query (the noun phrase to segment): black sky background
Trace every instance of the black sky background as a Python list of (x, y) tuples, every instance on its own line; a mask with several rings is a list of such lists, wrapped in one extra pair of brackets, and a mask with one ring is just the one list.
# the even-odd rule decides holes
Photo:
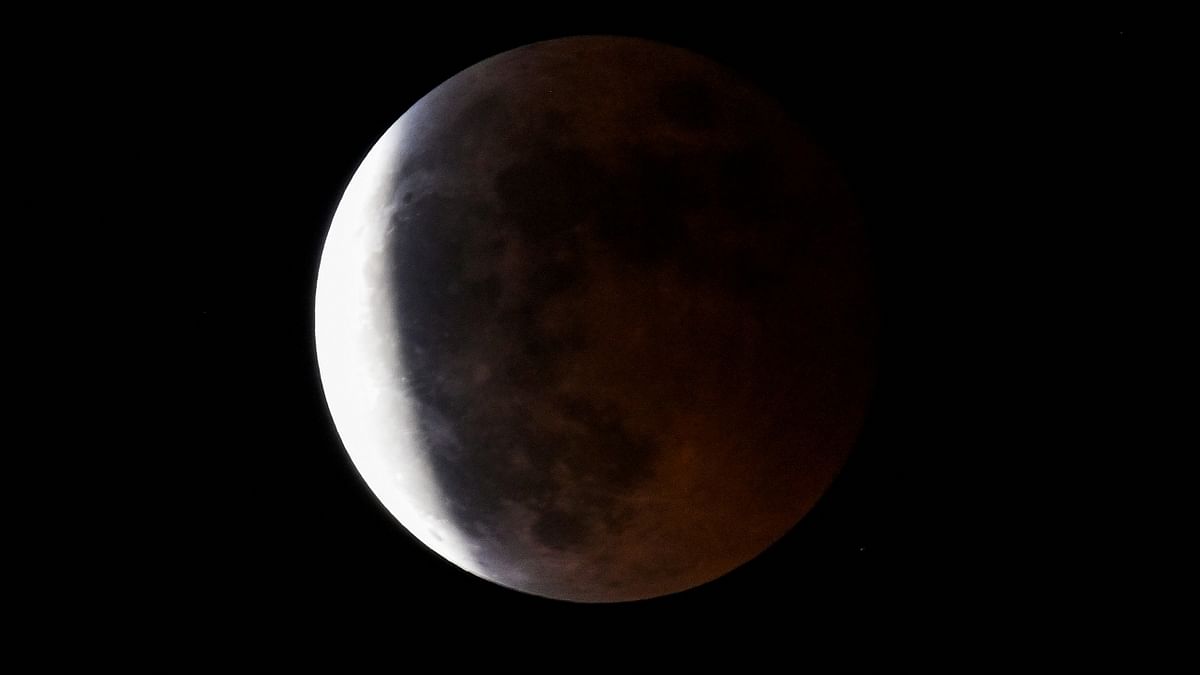
[[(1117, 28), (1069, 33), (855, 29), (773, 20), (670, 22), (548, 19), (513, 30), (500, 21), (467, 30), (388, 18), (338, 27), (312, 24), (213, 21), (111, 46), (112, 59), (86, 70), (90, 103), (120, 122), (113, 137), (136, 137), (112, 171), (154, 193), (125, 257), (136, 260), (132, 294), (156, 328), (138, 354), (150, 363), (157, 461), (133, 463), (125, 476), (138, 486), (117, 560), (116, 606), (134, 606), (146, 622), (132, 633), (165, 652), (301, 657), (313, 650), (407, 658), (425, 649), (460, 665), (553, 664), (563, 653), (585, 662), (641, 663), (638, 649), (663, 664), (703, 664), (718, 657), (785, 664), (955, 666), (1104, 664), (1119, 655), (1136, 663), (1169, 661), (1182, 627), (1171, 617), (1189, 574), (1177, 551), (1177, 494), (1162, 470), (1153, 430), (1132, 422), (1123, 391), (1137, 369), (1120, 351), (1124, 336), (1149, 313), (1127, 278), (1143, 263), (1132, 188), (1145, 101), (1138, 38)], [(473, 578), (428, 551), (378, 506), (351, 466), (325, 408), (313, 346), (312, 303), (321, 245), (342, 189), (376, 138), (419, 97), (463, 68), (514, 46), (575, 34), (632, 34), (694, 50), (739, 71), (777, 99), (841, 167), (857, 198), (871, 238), (883, 319), (879, 378), (865, 429), (853, 457), (824, 499), (794, 530), (759, 558), (706, 586), (664, 598), (618, 605), (575, 605), (528, 596)]]

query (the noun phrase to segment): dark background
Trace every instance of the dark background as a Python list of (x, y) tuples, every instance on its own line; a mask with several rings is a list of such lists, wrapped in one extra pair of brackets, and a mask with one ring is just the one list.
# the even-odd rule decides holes
[[(100, 41), (104, 61), (78, 65), (87, 93), (74, 100), (108, 120), (105, 169), (144, 193), (128, 234), (105, 238), (131, 264), (113, 267), (146, 325), (132, 357), (148, 365), (146, 447), (126, 471), (124, 537), (108, 543), (113, 576), (95, 575), (109, 603), (141, 617), (132, 633), (168, 653), (307, 659), (310, 652), (379, 656), (400, 663), (416, 654), (462, 666), (609, 662), (705, 665), (717, 657), (787, 664), (973, 666), (1169, 661), (1183, 629), (1173, 616), (1185, 584), (1178, 502), (1153, 427), (1136, 422), (1130, 394), (1145, 353), (1125, 339), (1153, 313), (1133, 281), (1152, 263), (1137, 225), (1138, 143), (1148, 118), (1139, 37), (1118, 27), (1051, 34), (1027, 30), (837, 29), (815, 22), (715, 17), (695, 27), (672, 22), (547, 19), (515, 29), (480, 19), (470, 31), (435, 22), (372, 16), (346, 26), (312, 15), (303, 22), (217, 19), (175, 23), (133, 40)], [(314, 353), (312, 302), (322, 242), (342, 189), (375, 139), (418, 98), (445, 79), (486, 57), (529, 42), (575, 34), (633, 34), (692, 49), (737, 70), (778, 99), (842, 169), (857, 198), (869, 231), (883, 322), (878, 383), (856, 452), (825, 498), (795, 529), (762, 556), (709, 585), (672, 596), (626, 605), (576, 605), (526, 596), (474, 578), (426, 550), (377, 504), (348, 461), (325, 407)]]

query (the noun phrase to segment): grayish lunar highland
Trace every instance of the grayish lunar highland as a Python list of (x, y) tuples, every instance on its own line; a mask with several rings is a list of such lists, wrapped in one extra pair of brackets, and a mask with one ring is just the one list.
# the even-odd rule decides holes
[(858, 437), (870, 385), (873, 324), (864, 239), (847, 189), (834, 169), (771, 100), (708, 59), (674, 48), (633, 38), (587, 37), (542, 42), (500, 54), (453, 76), (405, 112), (368, 153), (345, 191), (327, 236), (317, 282), (315, 317), (319, 367), (332, 417), (352, 461), (381, 503), (418, 539), (456, 566), (507, 587), (551, 598), (591, 602), (636, 600), (676, 592), (708, 582), (758, 555), (799, 521), (829, 486)]

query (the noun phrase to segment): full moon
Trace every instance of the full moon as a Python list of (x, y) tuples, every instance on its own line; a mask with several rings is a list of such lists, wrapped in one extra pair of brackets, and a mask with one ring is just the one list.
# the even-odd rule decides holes
[(370, 150), (345, 189), (325, 241), (315, 290), (316, 354), (328, 407), (346, 451), (370, 490), (403, 527), (433, 551), (470, 573), (515, 590), (576, 602), (628, 601), (666, 595), (704, 584), (751, 560), (790, 530), (826, 491), (850, 453), (861, 427), (871, 384), (874, 322), (865, 243), (849, 190), (830, 163), (773, 100), (709, 59), (672, 47), (632, 38), (588, 37), (539, 42), (492, 57), (451, 77), (407, 110)]

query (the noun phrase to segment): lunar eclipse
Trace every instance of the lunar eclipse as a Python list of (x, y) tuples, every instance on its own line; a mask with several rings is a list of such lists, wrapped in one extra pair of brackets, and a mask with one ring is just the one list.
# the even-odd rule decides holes
[(420, 542), (469, 573), (526, 593), (579, 602), (630, 601), (674, 593), (706, 583), (755, 557), (792, 528), (817, 503), (852, 450), (871, 394), (875, 311), (860, 216), (839, 171), (775, 102), (723, 66), (681, 49), (633, 38), (586, 37), (536, 43), (500, 54), (449, 78), (401, 115), (367, 154), (345, 190), (323, 245), (315, 299), (316, 350), (326, 401), (346, 451), (373, 494)]

